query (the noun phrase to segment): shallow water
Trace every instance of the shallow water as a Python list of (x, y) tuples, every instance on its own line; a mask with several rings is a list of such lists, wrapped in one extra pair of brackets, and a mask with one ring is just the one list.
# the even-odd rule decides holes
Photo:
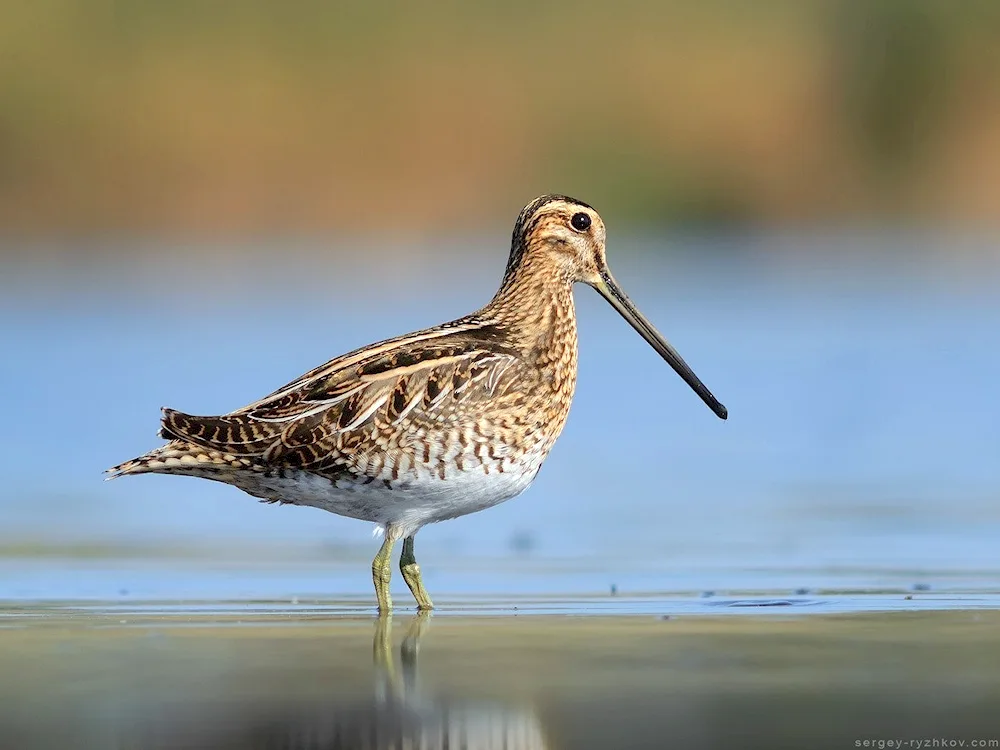
[(397, 615), (393, 621), (348, 616), (341, 604), (309, 612), (260, 606), (240, 614), (223, 604), (206, 611), (129, 610), (97, 605), (82, 609), (62, 606), (7, 613), (3, 621), (0, 673), (19, 677), (0, 681), (0, 747), (282, 748), (462, 748), (861, 747), (857, 742), (915, 741), (933, 738), (950, 742), (998, 739), (995, 708), (1000, 697), (1000, 612), (964, 610), (842, 615), (790, 614), (790, 609), (730, 617), (675, 616), (436, 616), (431, 619)]
[[(991, 570), (932, 575), (933, 584), (926, 582), (926, 571), (900, 570), (896, 571), (769, 569), (672, 570), (664, 566), (635, 567), (632, 563), (609, 565), (606, 561), (568, 560), (560, 563), (481, 558), (451, 558), (429, 555), (433, 563), (422, 563), (425, 580), (436, 602), (449, 610), (475, 611), (478, 601), (509, 608), (530, 600), (583, 602), (602, 611), (632, 612), (623, 602), (653, 599), (689, 602), (702, 611), (726, 597), (764, 596), (777, 599), (825, 596), (825, 611), (855, 612), (861, 595), (888, 595), (898, 600), (932, 602), (937, 597), (965, 597), (967, 602), (993, 602), (1000, 589)], [(144, 602), (303, 602), (353, 602), (357, 613), (375, 611), (369, 560), (362, 553), (335, 561), (321, 557), (296, 561), (180, 558), (156, 559), (0, 558), (0, 601), (38, 603), (57, 601), (111, 603), (125, 607)], [(398, 573), (391, 583), (397, 604), (406, 608), (414, 604)]]
[[(730, 421), (720, 423), (600, 300), (581, 289), (581, 375), (570, 423), (534, 486), (517, 501), (421, 531), (416, 552), (438, 611), (431, 622), (411, 620), (409, 595), (396, 577), (395, 638), (374, 620), (369, 564), (377, 546), (366, 525), (310, 509), (265, 507), (229, 487), (168, 476), (101, 483), (101, 469), (151, 447), (161, 404), (202, 414), (232, 409), (351, 347), (462, 314), (488, 300), (497, 271), (457, 256), (445, 266), (463, 273), (442, 279), (439, 262), (403, 254), (412, 264), (348, 269), (314, 254), (191, 269), (173, 264), (171, 246), (152, 267), (36, 268), (0, 274), (0, 388), (8, 395), (0, 431), (0, 747), (238, 748), (465, 747), (517, 748), (748, 747), (954, 747), (1000, 736), (995, 717), (1000, 694), (1000, 467), (997, 448), (1000, 301), (996, 268), (965, 275), (908, 263), (911, 237), (867, 238), (832, 235), (808, 267), (767, 253), (804, 238), (763, 237), (722, 255), (709, 239), (689, 242), (690, 254), (661, 263), (654, 254), (612, 257), (618, 279), (730, 409)], [(311, 270), (288, 280), (287, 267)]]
[[(421, 531), (416, 550), (434, 591), (475, 592), (644, 590), (949, 584), (1000, 585), (1000, 462), (996, 462), (1000, 349), (992, 345), (1000, 320), (997, 268), (960, 272), (919, 258), (909, 234), (861, 237), (848, 235), (749, 237), (722, 252), (712, 238), (689, 238), (676, 258), (632, 251), (659, 240), (616, 240), (611, 262), (621, 282), (731, 410), (729, 422), (718, 421), (653, 352), (591, 290), (579, 289), (580, 380), (568, 426), (532, 489), (508, 504)], [(303, 584), (320, 595), (361, 592), (365, 575), (345, 589), (329, 568), (346, 555), (361, 561), (375, 554), (369, 526), (311, 509), (263, 506), (231, 487), (174, 477), (143, 477), (102, 484), (101, 469), (152, 446), (160, 405), (209, 414), (244, 404), (330, 357), (360, 344), (457, 316), (488, 300), (503, 262), (503, 250), (464, 248), (461, 256), (423, 261), (417, 247), (397, 255), (410, 263), (393, 275), (377, 264), (312, 252), (297, 257), (278, 243), (232, 267), (208, 261), (197, 273), (168, 261), (175, 248), (159, 248), (160, 264), (6, 270), (0, 279), (1, 390), (9, 394), (0, 431), (0, 551), (10, 555), (57, 554), (83, 545), (89, 555), (194, 554), (203, 558), (316, 561), (320, 569)], [(583, 569), (580, 575), (506, 586), (507, 572), (525, 564), (538, 570)], [(57, 583), (56, 597), (114, 595), (82, 574)], [(200, 584), (177, 567), (185, 586), (156, 583), (150, 595), (200, 595)], [(298, 265), (312, 271), (296, 277), (291, 299), (274, 281)], [(790, 262), (800, 242), (814, 244), (809, 264)], [(963, 237), (937, 237), (943, 247), (961, 245)]]

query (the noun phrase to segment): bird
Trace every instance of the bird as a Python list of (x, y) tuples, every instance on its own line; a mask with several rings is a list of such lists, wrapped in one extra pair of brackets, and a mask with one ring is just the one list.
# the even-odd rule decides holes
[(647, 341), (721, 420), (729, 414), (678, 353), (636, 307), (612, 275), (606, 259), (606, 226), (593, 206), (565, 195), (547, 194), (526, 204), (515, 221), (507, 265), (498, 291), (483, 308), (456, 320), (359, 348), (322, 364), (259, 400), (220, 416), (195, 416), (164, 407), (158, 435), (166, 444), (107, 470), (108, 478), (150, 473), (191, 476), (230, 484), (264, 502), (308, 506), (376, 524), (384, 539), (371, 567), (379, 614), (391, 612), (390, 584), (394, 544), (403, 541), (398, 567), (420, 610), (433, 609), (414, 552), (414, 536), (423, 526), (487, 509), (523, 493), (532, 483), (566, 423), (577, 380), (578, 341), (573, 289), (576, 282), (590, 285)]

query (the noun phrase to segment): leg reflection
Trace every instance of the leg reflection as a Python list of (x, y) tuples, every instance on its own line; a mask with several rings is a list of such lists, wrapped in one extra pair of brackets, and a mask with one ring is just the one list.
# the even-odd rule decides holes
[[(331, 750), (335, 748), (382, 750), (417, 748), (424, 750), (548, 750), (544, 729), (530, 698), (478, 698), (446, 685), (452, 678), (469, 685), (469, 675), (440, 675), (445, 684), (436, 684), (430, 673), (420, 674), (420, 660), (434, 659), (435, 651), (420, 653), (422, 639), (430, 625), (430, 613), (423, 612), (407, 622), (396, 659), (391, 616), (386, 612), (375, 621), (371, 649), (376, 673), (373, 682), (356, 680), (358, 672), (365, 669), (366, 655), (357, 653), (367, 635), (358, 633), (354, 620), (330, 626), (345, 628), (341, 638), (327, 639), (319, 633), (316, 650), (301, 651), (298, 635), (274, 639), (279, 651), (238, 652), (242, 657), (267, 660), (247, 671), (235, 671), (230, 694), (216, 692), (220, 683), (205, 681), (212, 689), (177, 694), (179, 699), (162, 708), (159, 693), (150, 693), (147, 701), (153, 712), (121, 728), (114, 746), (147, 748), (208, 747), (231, 750), (255, 747)], [(454, 670), (477, 670), (476, 682), (487, 683), (496, 671), (507, 668), (502, 660), (491, 661), (488, 653), (483, 659), (489, 670), (457, 663)], [(316, 661), (316, 653), (332, 654), (325, 670)], [(271, 691), (247, 691), (245, 682), (251, 680)], [(455, 647), (450, 640), (437, 645), (446, 650)], [(295, 691), (314, 683), (314, 692)]]
[(399, 670), (396, 665), (391, 615), (385, 614), (376, 619), (373, 641), (373, 656), (376, 675), (376, 698), (374, 712), (356, 714), (359, 725), (357, 731), (353, 724), (341, 726), (339, 738), (366, 737), (367, 745), (341, 745), (380, 748), (415, 747), (442, 750), (446, 748), (473, 748), (487, 750), (544, 750), (548, 747), (540, 720), (531, 705), (470, 700), (465, 697), (442, 695), (419, 684), (418, 656), (422, 639), (430, 628), (431, 612), (422, 610), (408, 623), (399, 648)]
[(412, 694), (417, 688), (418, 669), (417, 662), (420, 641), (429, 628), (431, 613), (427, 610), (420, 610), (408, 625), (400, 649), (400, 658), (402, 665), (402, 677), (397, 671), (393, 655), (392, 620), (391, 614), (380, 614), (375, 623), (375, 632), (373, 638), (373, 660), (377, 675), (376, 690), (378, 696), (382, 701), (391, 697), (404, 701), (408, 693)]

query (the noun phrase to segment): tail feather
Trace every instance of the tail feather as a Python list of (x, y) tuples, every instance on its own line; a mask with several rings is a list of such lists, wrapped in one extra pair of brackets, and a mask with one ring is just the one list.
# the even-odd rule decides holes
[(106, 481), (123, 476), (150, 473), (193, 475), (205, 475), (228, 469), (254, 469), (256, 464), (250, 459), (215, 450), (211, 450), (186, 442), (175, 440), (166, 445), (106, 470)]

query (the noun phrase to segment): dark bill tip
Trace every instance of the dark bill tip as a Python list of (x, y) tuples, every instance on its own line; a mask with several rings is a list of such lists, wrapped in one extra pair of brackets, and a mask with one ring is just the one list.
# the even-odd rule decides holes
[(720, 419), (727, 420), (729, 411), (709, 390), (672, 346), (639, 311), (618, 285), (608, 271), (602, 274), (602, 283), (593, 286), (643, 338), (648, 342)]

